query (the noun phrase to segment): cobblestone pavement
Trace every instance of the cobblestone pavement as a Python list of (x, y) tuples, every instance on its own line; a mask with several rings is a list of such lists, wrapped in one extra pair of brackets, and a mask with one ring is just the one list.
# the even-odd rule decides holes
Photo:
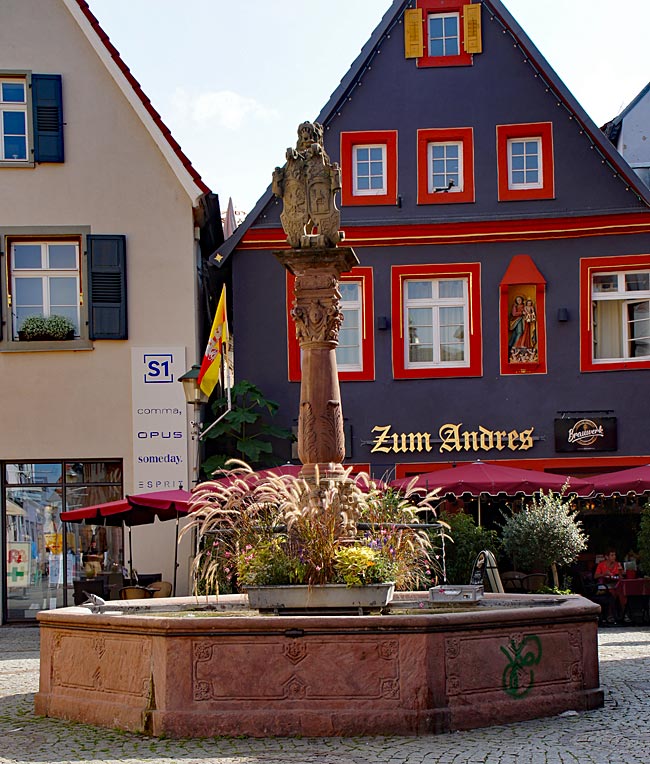
[(291, 739), (222, 738), (195, 740), (163, 740), (34, 716), (32, 699), (38, 685), (38, 630), (33, 627), (0, 627), (0, 764), (55, 762), (63, 764), (109, 763), (138, 764), (362, 764), (478, 764), (630, 764), (650, 762), (650, 627), (604, 628), (599, 631), (601, 680), (605, 693), (604, 709), (464, 732), (412, 738), (398, 737)]

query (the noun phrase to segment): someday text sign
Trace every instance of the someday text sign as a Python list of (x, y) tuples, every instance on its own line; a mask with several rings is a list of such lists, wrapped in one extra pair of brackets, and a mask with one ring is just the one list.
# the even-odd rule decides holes
[(371, 453), (403, 453), (430, 452), (437, 448), (439, 452), (472, 452), (497, 450), (524, 451), (533, 447), (533, 427), (524, 429), (496, 430), (480, 426), (470, 431), (461, 424), (446, 423), (439, 428), (437, 437), (428, 432), (406, 433), (393, 432), (392, 425), (379, 425), (372, 428), (374, 438), (371, 443)]
[(185, 348), (158, 348), (133, 348), (132, 353), (132, 402), (134, 490), (139, 492), (171, 489), (188, 486), (188, 449), (186, 404), (182, 384), (178, 381), (185, 371)]

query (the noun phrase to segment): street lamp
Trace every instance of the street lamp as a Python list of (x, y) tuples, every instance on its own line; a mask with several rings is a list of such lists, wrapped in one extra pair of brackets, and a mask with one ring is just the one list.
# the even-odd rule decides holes
[(200, 371), (200, 365), (194, 364), (191, 369), (184, 373), (179, 379), (183, 386), (186, 402), (190, 405), (197, 407), (208, 402), (208, 398), (203, 392), (199, 386), (198, 382), (198, 378)]
[(200, 366), (195, 363), (191, 368), (178, 378), (182, 384), (187, 405), (193, 405), (193, 418), (190, 423), (191, 425), (191, 440), (197, 444), (193, 451), (193, 466), (192, 464), (193, 475), (192, 486), (197, 485), (199, 481), (200, 457), (201, 444), (200, 443), (201, 428), (200, 415), (200, 407), (204, 404), (208, 402), (208, 398), (199, 386), (198, 381)]

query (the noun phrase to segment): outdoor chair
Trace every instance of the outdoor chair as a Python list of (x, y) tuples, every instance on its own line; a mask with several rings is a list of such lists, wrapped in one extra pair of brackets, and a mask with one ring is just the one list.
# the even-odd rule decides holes
[(524, 587), (524, 580), (527, 575), (519, 571), (505, 571), (501, 576), (502, 581), (505, 592), (514, 593), (524, 593), (527, 591)]
[(521, 581), (524, 592), (529, 593), (536, 593), (541, 588), (547, 584), (547, 576), (543, 573), (531, 573), (523, 577)]
[(154, 582), (149, 585), (148, 589), (153, 591), (153, 597), (156, 598), (167, 597), (171, 596), (172, 590), (172, 583), (165, 581), (157, 581), (159, 582)]
[(119, 594), (121, 600), (150, 598), (154, 595), (151, 590), (147, 588), (136, 586), (128, 586), (121, 588)]

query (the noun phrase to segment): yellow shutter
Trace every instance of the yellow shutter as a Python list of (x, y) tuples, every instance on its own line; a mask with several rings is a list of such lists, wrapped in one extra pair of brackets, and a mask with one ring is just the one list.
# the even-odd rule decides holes
[(463, 7), (464, 29), (464, 48), (466, 53), (482, 53), (481, 18), (481, 3), (466, 5)]
[(404, 13), (404, 29), (405, 51), (405, 58), (420, 58), (423, 54), (423, 24), (422, 9), (418, 8), (414, 9), (407, 9)]

